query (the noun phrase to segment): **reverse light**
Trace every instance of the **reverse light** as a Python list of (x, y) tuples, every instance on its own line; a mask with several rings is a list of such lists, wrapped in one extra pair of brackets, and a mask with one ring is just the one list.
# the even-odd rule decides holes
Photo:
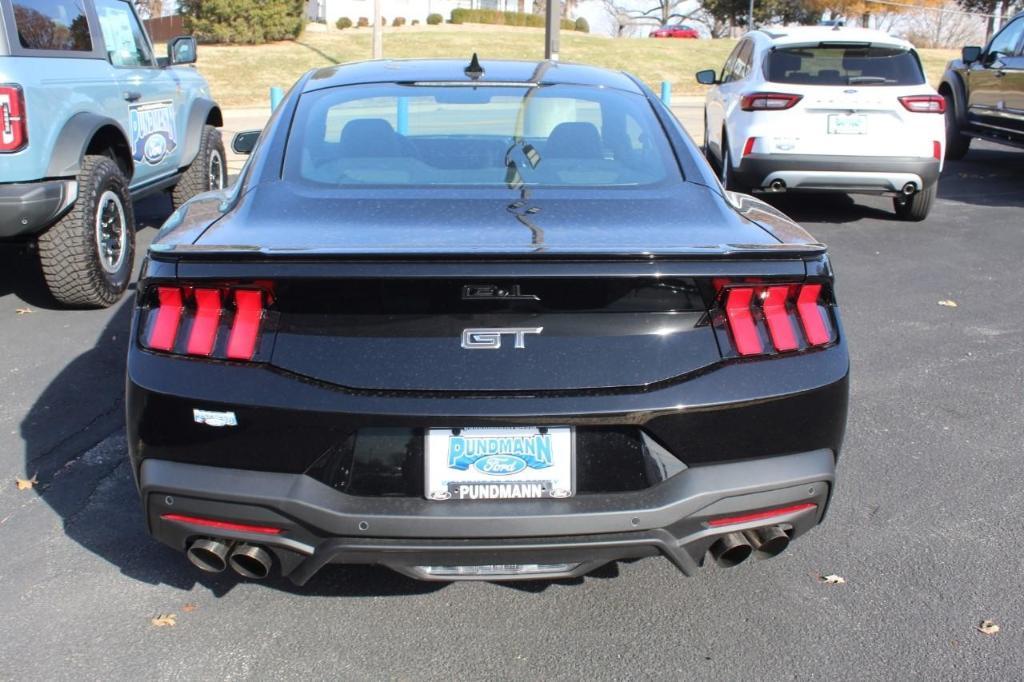
[[(736, 353), (741, 356), (751, 356), (774, 352), (782, 353), (830, 344), (834, 337), (832, 322), (823, 299), (823, 285), (819, 283), (781, 284), (750, 286), (725, 286), (723, 297), (724, 323)], [(770, 343), (770, 348), (766, 348), (766, 342)]]
[(265, 306), (271, 296), (265, 289), (203, 286), (156, 286), (154, 302), (146, 312), (141, 339), (143, 346), (152, 350), (195, 356), (250, 361), (257, 353), (266, 311)]
[(0, 153), (10, 153), (19, 151), (27, 145), (28, 139), (23, 90), (20, 86), (11, 84), (0, 84)]
[(818, 506), (813, 503), (804, 503), (794, 505), (734, 516), (724, 517), (708, 520), (707, 525), (714, 527), (718, 527), (764, 520), (770, 519), (816, 508)]
[(910, 96), (902, 96), (898, 98), (901, 104), (909, 111), (917, 113), (936, 113), (941, 114), (946, 112), (946, 104), (945, 100), (942, 96), (934, 95), (912, 95)]
[(272, 535), (277, 535), (282, 533), (283, 529), (277, 527), (246, 524), (229, 522), (199, 517), (170, 513), (161, 515), (163, 520), (214, 529)]
[(742, 96), (740, 105), (742, 110), (749, 111), (784, 110), (791, 108), (802, 99), (802, 95), (782, 93), (762, 92), (757, 92)]

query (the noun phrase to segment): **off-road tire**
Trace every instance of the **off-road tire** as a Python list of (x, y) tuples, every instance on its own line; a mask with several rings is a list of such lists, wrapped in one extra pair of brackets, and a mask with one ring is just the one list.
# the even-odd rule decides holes
[[(59, 304), (76, 307), (107, 307), (118, 301), (129, 284), (134, 266), (135, 234), (134, 214), (129, 191), (129, 182), (115, 162), (106, 156), (84, 156), (78, 176), (78, 196), (71, 210), (37, 239), (41, 266), (47, 288)], [(125, 228), (120, 244), (124, 252), (116, 271), (108, 272), (101, 263), (97, 233), (97, 213), (111, 203), (109, 191), (120, 201), (120, 216)]]
[(908, 199), (895, 198), (893, 201), (896, 214), (900, 220), (919, 222), (925, 220), (929, 213), (936, 197), (937, 189), (937, 182), (924, 190), (915, 193)]
[[(206, 124), (203, 129), (199, 150), (195, 158), (185, 171), (171, 192), (172, 204), (175, 210), (191, 198), (201, 193), (226, 186), (227, 182), (226, 156), (220, 132), (217, 128)], [(219, 186), (213, 179), (214, 172), (212, 168), (215, 159), (219, 159), (219, 169), (220, 181)]]
[(965, 156), (969, 149), (972, 137), (962, 134), (957, 116), (955, 100), (950, 93), (944, 91), (943, 96), (946, 102), (945, 125), (946, 135), (945, 158), (949, 160), (960, 160)]

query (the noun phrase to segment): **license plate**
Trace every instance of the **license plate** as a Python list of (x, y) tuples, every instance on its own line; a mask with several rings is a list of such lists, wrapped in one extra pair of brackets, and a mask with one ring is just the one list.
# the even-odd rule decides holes
[(860, 114), (836, 114), (828, 116), (828, 134), (865, 134), (867, 126), (867, 119), (866, 115)]
[(458, 428), (428, 429), (425, 450), (425, 496), (431, 500), (508, 500), (571, 497), (574, 493), (574, 435), (572, 427), (505, 427)]

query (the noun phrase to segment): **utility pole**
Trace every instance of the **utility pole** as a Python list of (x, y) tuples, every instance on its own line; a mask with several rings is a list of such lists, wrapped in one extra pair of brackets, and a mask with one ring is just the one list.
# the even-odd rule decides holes
[(545, 39), (545, 60), (558, 61), (559, 57), (560, 27), (560, 0), (547, 0), (546, 6)]
[(381, 0), (374, 0), (374, 11), (372, 39), (372, 55), (374, 59), (379, 59), (383, 58), (382, 39), (381, 8)]
[(754, 11), (754, 0), (750, 0), (749, 4), (748, 17), (748, 32), (754, 30), (754, 17), (753, 19)]

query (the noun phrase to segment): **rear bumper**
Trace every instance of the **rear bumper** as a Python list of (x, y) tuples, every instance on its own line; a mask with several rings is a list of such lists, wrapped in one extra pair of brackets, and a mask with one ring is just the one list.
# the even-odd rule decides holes
[(63, 215), (72, 205), (77, 198), (77, 182), (73, 180), (53, 180), (27, 183), (0, 184), (0, 238), (13, 238), (33, 235), (42, 231)]
[(938, 181), (941, 163), (935, 159), (911, 157), (865, 157), (830, 155), (751, 154), (743, 158), (733, 174), (740, 186), (768, 191), (776, 180), (784, 182), (786, 191), (834, 191), (879, 194), (898, 194), (907, 183), (912, 183), (918, 191), (928, 188)]
[[(770, 518), (794, 539), (819, 523), (827, 506), (835, 475), (835, 456), (829, 449), (796, 454), (690, 468), (646, 490), (630, 493), (580, 496), (568, 499), (503, 502), (434, 502), (413, 498), (371, 498), (346, 495), (305, 475), (246, 471), (151, 459), (144, 461), (138, 476), (150, 532), (160, 541), (182, 552), (196, 538), (208, 537), (260, 545), (273, 551), (280, 572), (301, 585), (327, 564), (378, 564), (419, 579), (495, 579), (575, 577), (614, 560), (663, 555), (686, 575), (694, 575), (712, 544), (722, 535), (765, 525), (764, 519), (712, 528), (707, 519), (809, 503), (816, 506)], [(553, 569), (532, 575), (436, 576), (423, 568), (427, 566), (468, 566), (512, 564), (549, 564)], [(162, 517), (168, 514), (199, 517), (282, 529), (282, 533), (270, 535), (241, 530), (212, 529)]]

